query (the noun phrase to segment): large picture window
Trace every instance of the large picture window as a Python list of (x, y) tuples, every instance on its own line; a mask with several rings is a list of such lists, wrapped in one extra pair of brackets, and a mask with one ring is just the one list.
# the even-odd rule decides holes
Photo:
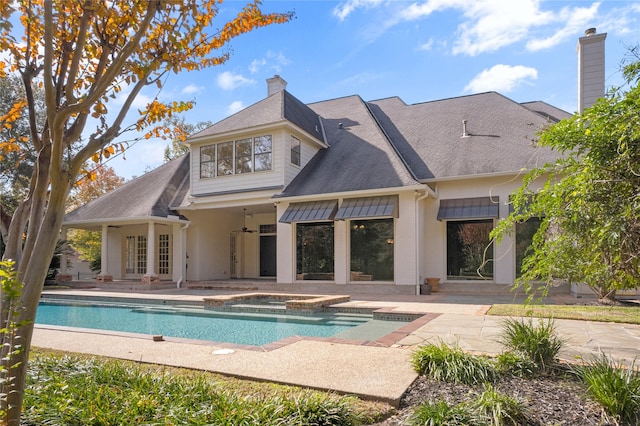
[(204, 146), (200, 148), (200, 178), (207, 178), (238, 174), (242, 174), (260, 171), (267, 171), (272, 169), (272, 139), (270, 135), (260, 136), (261, 137), (250, 138)]
[(522, 266), (523, 260), (529, 253), (529, 249), (532, 243), (534, 234), (538, 231), (541, 223), (541, 218), (531, 218), (524, 222), (517, 223), (515, 227), (516, 232), (515, 237), (516, 248), (515, 252), (516, 256), (516, 277), (520, 277), (522, 274)]
[(392, 281), (394, 277), (394, 219), (372, 219), (370, 220), (351, 220), (350, 225), (350, 261), (351, 281)]
[(333, 222), (320, 222), (316, 223), (300, 223), (296, 224), (296, 276), (298, 280), (334, 280), (334, 227)]
[(493, 261), (494, 255), (493, 244), (488, 236), (493, 228), (493, 219), (487, 220), (453, 221), (447, 221), (447, 278), (453, 280), (493, 280)]

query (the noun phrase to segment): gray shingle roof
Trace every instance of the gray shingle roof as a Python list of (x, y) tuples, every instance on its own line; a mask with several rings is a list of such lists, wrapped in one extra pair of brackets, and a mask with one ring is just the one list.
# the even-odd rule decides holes
[(317, 114), (311, 109), (288, 92), (284, 90), (275, 93), (260, 101), (234, 114), (191, 136), (191, 138), (198, 138), (251, 128), (258, 126), (272, 124), (287, 120), (297, 126), (324, 143), (320, 120)]
[(573, 115), (565, 111), (547, 103), (542, 101), (533, 101), (531, 102), (527, 102), (520, 104), (527, 108), (540, 114), (552, 121), (556, 122), (561, 120), (572, 116)]
[[(536, 142), (538, 132), (551, 123), (571, 115), (544, 102), (517, 103), (497, 93), (492, 92), (409, 105), (397, 97), (365, 102), (357, 95), (305, 105), (287, 92), (280, 91), (194, 135), (198, 138), (247, 129), (257, 126), (278, 123), (287, 120), (327, 144), (328, 148), (321, 149), (282, 192), (275, 197), (316, 195), (413, 186), (423, 181), (489, 174), (515, 173), (555, 160), (558, 154), (549, 149), (537, 147)], [(189, 194), (189, 156), (185, 155), (154, 170), (110, 193), (66, 215), (65, 223), (175, 215), (175, 211)]]
[[(436, 179), (497, 173), (517, 172), (525, 168), (540, 166), (557, 158), (557, 154), (549, 149), (536, 146), (537, 133), (550, 123), (547, 118), (495, 92), (479, 94), (410, 105), (396, 97), (369, 102), (372, 111), (416, 176), (421, 180)], [(463, 137), (463, 119), (466, 123), (467, 137)]]
[(178, 215), (169, 206), (184, 181), (188, 180), (189, 164), (189, 154), (186, 154), (155, 169), (94, 200), (65, 215), (65, 223), (72, 223), (91, 222), (106, 219), (120, 219), (150, 217), (160, 217), (165, 218), (169, 215)]
[(315, 156), (279, 196), (283, 197), (388, 188), (408, 186), (418, 184), (386, 138), (368, 109), (366, 103), (357, 95), (308, 105), (322, 118), (329, 147), (318, 152)]

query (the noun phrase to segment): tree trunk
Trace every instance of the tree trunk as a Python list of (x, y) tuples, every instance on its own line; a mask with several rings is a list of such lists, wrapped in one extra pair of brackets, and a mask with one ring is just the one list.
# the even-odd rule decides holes
[[(6, 415), (3, 424), (10, 426), (19, 425), (27, 373), (29, 353), (37, 309), (50, 261), (56, 246), (64, 216), (64, 204), (68, 192), (68, 188), (53, 185), (49, 193), (47, 209), (42, 220), (32, 250), (29, 255), (24, 257), (22, 263), (17, 269), (25, 272), (17, 277), (24, 285), (19, 303), (18, 327), (17, 331), (18, 343), (23, 349), (11, 357), (5, 357), (0, 361), (0, 365), (8, 372), (8, 381), (0, 385), (0, 393), (6, 394), (6, 399), (0, 399), (0, 411), (4, 411)], [(5, 341), (8, 334), (2, 334), (2, 345), (13, 342)], [(31, 228), (29, 232), (36, 232)], [(8, 351), (15, 350), (15, 346)]]
[(607, 286), (599, 286), (594, 289), (599, 302), (600, 303), (606, 305), (611, 305), (616, 303), (616, 288), (611, 288)]

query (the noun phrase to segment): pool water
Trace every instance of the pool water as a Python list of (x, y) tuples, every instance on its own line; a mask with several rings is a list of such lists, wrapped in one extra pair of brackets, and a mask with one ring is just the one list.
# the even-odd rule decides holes
[[(311, 316), (299, 316), (288, 314), (238, 313), (230, 312), (215, 312), (196, 307), (181, 307), (158, 305), (112, 305), (42, 301), (37, 311), (36, 324), (44, 324), (138, 333), (260, 346), (291, 336), (309, 336), (320, 337), (343, 336), (354, 339), (353, 332), (362, 326), (370, 338), (371, 328), (378, 330), (384, 336), (390, 328), (395, 329), (407, 323), (392, 321), (374, 321), (370, 315), (354, 314), (326, 314), (322, 313)], [(373, 322), (392, 323), (385, 326), (371, 326)]]

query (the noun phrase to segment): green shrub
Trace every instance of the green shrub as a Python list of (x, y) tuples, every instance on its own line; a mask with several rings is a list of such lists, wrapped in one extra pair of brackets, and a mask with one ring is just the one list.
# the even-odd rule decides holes
[(508, 374), (519, 377), (531, 377), (538, 370), (536, 363), (528, 357), (515, 352), (503, 352), (496, 357), (496, 369), (499, 374)]
[(417, 348), (412, 355), (412, 365), (415, 371), (436, 380), (446, 382), (469, 384), (474, 384), (494, 381), (496, 374), (494, 365), (488, 358), (465, 353), (457, 345), (452, 347), (441, 341), (439, 345), (433, 344), (424, 345)]
[(365, 422), (353, 413), (356, 399), (310, 390), (283, 389), (274, 387), (267, 391), (237, 387), (225, 387), (207, 374), (198, 372), (180, 373), (171, 370), (119, 361), (64, 356), (36, 355), (30, 361), (24, 410), (22, 419), (25, 424), (92, 425), (205, 425), (347, 425)]
[(496, 391), (494, 387), (489, 384), (485, 384), (485, 389), (472, 403), (473, 409), (481, 416), (486, 419), (486, 423), (491, 426), (517, 426), (526, 423), (525, 406), (521, 401)]
[(289, 399), (285, 405), (288, 416), (280, 420), (277, 424), (285, 426), (292, 425), (310, 425), (327, 426), (331, 425), (340, 426), (346, 426), (354, 424), (354, 417), (350, 408), (345, 399), (341, 400), (329, 399), (315, 394)]
[(504, 322), (502, 332), (499, 338), (499, 342), (503, 344), (508, 350), (527, 357), (534, 362), (539, 370), (543, 370), (555, 364), (558, 354), (565, 342), (557, 336), (554, 321), (550, 319), (538, 321), (535, 325), (530, 317), (528, 320), (508, 319)]
[(451, 406), (444, 401), (434, 403), (429, 402), (419, 405), (414, 411), (412, 415), (408, 420), (408, 425), (419, 426), (472, 426), (476, 425), (479, 426), (483, 424), (482, 420), (474, 412), (472, 408), (465, 404), (459, 404)]
[(574, 373), (586, 384), (588, 393), (606, 409), (608, 413), (615, 417), (620, 424), (635, 425), (640, 424), (640, 373), (635, 367), (635, 361), (627, 368), (609, 358), (604, 354), (583, 366), (577, 366), (573, 368)]

